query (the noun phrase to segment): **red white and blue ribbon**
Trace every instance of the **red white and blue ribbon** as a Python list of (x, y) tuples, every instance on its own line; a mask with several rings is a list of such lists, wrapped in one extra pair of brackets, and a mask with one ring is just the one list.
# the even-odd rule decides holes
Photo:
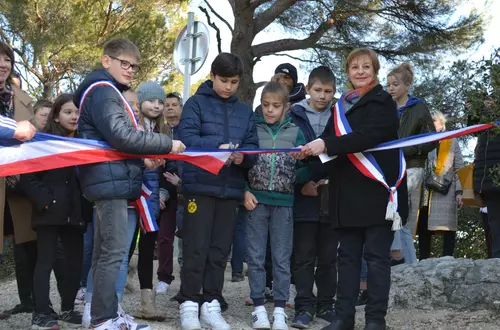
[(141, 195), (139, 199), (130, 204), (135, 207), (138, 212), (141, 216), (141, 221), (139, 221), (139, 225), (142, 232), (153, 232), (159, 229), (156, 221), (154, 217), (154, 213), (152, 205), (149, 198), (151, 196), (152, 192), (151, 188), (147, 184), (146, 182), (143, 182), (142, 187)]
[[(399, 149), (399, 172), (397, 182), (393, 185), (389, 185), (387, 182), (383, 172), (371, 152), (360, 152), (347, 155), (352, 164), (365, 176), (382, 184), (389, 191), (389, 200), (386, 212), (386, 220), (393, 221), (392, 230), (400, 230), (402, 222), (398, 210), (398, 194), (397, 189), (403, 180), (406, 173), (406, 163), (401, 149)], [(341, 136), (353, 132), (345, 115), (342, 96), (341, 98), (334, 107), (334, 125), (336, 136)]]

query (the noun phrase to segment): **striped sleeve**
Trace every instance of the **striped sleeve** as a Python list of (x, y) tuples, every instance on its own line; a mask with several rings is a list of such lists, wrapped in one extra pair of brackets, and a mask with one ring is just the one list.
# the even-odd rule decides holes
[(0, 139), (9, 139), (13, 137), (16, 129), (17, 129), (17, 125), (16, 121), (7, 117), (0, 115)]

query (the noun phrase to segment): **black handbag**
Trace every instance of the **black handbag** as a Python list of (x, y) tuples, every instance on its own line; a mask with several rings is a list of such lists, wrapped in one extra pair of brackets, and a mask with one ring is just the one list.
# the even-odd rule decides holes
[(444, 195), (447, 195), (451, 186), (452, 182), (451, 180), (437, 174), (433, 171), (434, 172), (431, 172), (426, 181), (426, 184), (429, 189)]

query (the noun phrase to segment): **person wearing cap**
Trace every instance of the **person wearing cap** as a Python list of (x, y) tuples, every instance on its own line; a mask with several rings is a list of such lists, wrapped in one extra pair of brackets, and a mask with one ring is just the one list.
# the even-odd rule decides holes
[[(289, 92), (289, 101), (292, 105), (301, 101), (306, 98), (306, 88), (304, 84), (298, 82), (298, 76), (296, 67), (289, 63), (283, 63), (276, 67), (275, 72), (270, 81), (274, 81), (278, 82), (286, 87)], [(260, 104), (255, 110), (255, 114), (262, 116), (262, 110)]]
[(272, 80), (275, 80), (284, 85), (288, 87), (289, 93), (289, 102), (292, 104), (298, 103), (306, 98), (306, 89), (303, 83), (298, 83), (298, 76), (296, 67), (289, 63), (283, 63), (278, 66), (275, 70), (275, 75)]

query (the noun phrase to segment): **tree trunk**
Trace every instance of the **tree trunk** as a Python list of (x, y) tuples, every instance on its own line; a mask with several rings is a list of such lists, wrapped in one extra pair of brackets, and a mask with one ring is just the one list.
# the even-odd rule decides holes
[(47, 100), (52, 100), (54, 99), (56, 83), (52, 81), (47, 80), (43, 82), (43, 90), (42, 99)]
[(243, 74), (237, 95), (240, 101), (244, 102), (252, 106), (257, 88), (253, 80), (254, 58), (253, 54), (250, 51), (253, 40), (255, 36), (253, 31), (254, 27), (253, 17), (254, 13), (250, 7), (244, 6), (234, 11), (235, 21), (231, 45), (231, 53), (239, 57), (243, 63)]

